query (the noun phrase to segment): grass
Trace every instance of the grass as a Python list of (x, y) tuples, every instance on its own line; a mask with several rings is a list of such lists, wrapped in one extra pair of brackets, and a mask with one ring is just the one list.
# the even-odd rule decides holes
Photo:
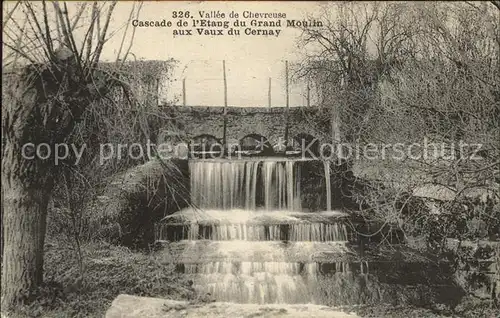
[(398, 306), (402, 305), (407, 306), (415, 305), (420, 306), (424, 305), (430, 301), (423, 296), (431, 296), (424, 285), (414, 286), (405, 286), (405, 285), (381, 283), (376, 276), (369, 274), (367, 275), (333, 274), (331, 275), (318, 275), (315, 298), (321, 303), (330, 306), (358, 305), (360, 304), (377, 306), (375, 305), (380, 304), (389, 303), (394, 306)]
[(185, 278), (176, 273), (173, 265), (156, 256), (130, 251), (129, 249), (104, 243), (94, 243), (82, 246), (84, 271), (82, 276), (78, 262), (74, 251), (58, 244), (47, 244), (45, 255), (45, 282), (38, 292), (35, 299), (31, 304), (20, 307), (14, 312), (8, 313), (8, 317), (103, 317), (115, 297), (120, 294), (128, 294), (142, 296), (161, 297), (178, 300), (188, 300), (196, 297)]

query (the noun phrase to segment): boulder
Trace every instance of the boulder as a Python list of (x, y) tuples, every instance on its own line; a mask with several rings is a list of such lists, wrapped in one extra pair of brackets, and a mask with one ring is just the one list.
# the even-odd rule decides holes
[(273, 304), (266, 305), (250, 304), (242, 304), (215, 302), (207, 303), (192, 303), (184, 301), (178, 301), (166, 299), (132, 296), (124, 294), (117, 296), (106, 313), (106, 318), (121, 318), (144, 317), (153, 318), (168, 317), (172, 318), (179, 317), (203, 318), (218, 317), (292, 317), (296, 318), (305, 317), (351, 318), (360, 317), (354, 314), (343, 312), (331, 307), (308, 304), (301, 305)]
[(99, 231), (99, 235), (130, 247), (145, 247), (154, 241), (153, 234), (153, 224), (163, 217), (187, 206), (189, 201), (189, 179), (187, 161), (161, 161), (156, 158), (141, 165), (132, 168), (113, 176), (106, 181), (106, 185), (86, 208), (88, 214), (94, 224), (89, 224), (89, 228), (94, 228)]
[(444, 186), (439, 184), (425, 184), (420, 186), (413, 189), (413, 195), (417, 197), (425, 198), (430, 199), (441, 201), (452, 201), (456, 199), (458, 195), (464, 198), (473, 199), (477, 199), (481, 202), (486, 202), (490, 199), (498, 202), (499, 197), (497, 185), (480, 187), (480, 186), (469, 187), (457, 192), (457, 190), (453, 188)]

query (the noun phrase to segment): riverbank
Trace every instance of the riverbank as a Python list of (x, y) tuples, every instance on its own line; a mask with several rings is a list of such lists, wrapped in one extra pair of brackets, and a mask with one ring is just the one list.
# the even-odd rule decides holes
[(76, 251), (60, 237), (60, 241), (52, 240), (45, 245), (44, 282), (35, 295), (29, 305), (18, 306), (15, 312), (1, 313), (11, 318), (56, 317), (103, 317), (106, 311), (117, 296), (124, 293), (140, 296), (167, 298), (177, 300), (191, 300), (195, 298), (194, 292), (189, 287), (188, 281), (175, 272), (175, 267), (150, 253), (145, 252), (133, 251), (127, 248), (105, 243), (89, 243), (81, 246), (82, 261), (80, 264)]

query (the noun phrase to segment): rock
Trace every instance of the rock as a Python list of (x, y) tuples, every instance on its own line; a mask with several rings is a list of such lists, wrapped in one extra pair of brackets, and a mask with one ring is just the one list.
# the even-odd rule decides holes
[(447, 187), (440, 185), (431, 184), (427, 184), (416, 188), (413, 191), (413, 195), (419, 197), (433, 199), (443, 201), (451, 201), (455, 199), (456, 195), (456, 191)]
[(133, 296), (121, 294), (115, 299), (106, 313), (106, 318), (121, 318), (144, 317), (152, 318), (167, 317), (173, 318), (178, 317), (202, 318), (219, 317), (299, 317), (351, 318), (360, 317), (351, 313), (346, 313), (331, 307), (308, 304), (301, 305), (273, 304), (266, 305), (250, 304), (240, 304), (216, 302), (212, 303), (191, 303), (183, 301), (178, 301), (166, 299)]
[[(166, 161), (162, 163), (157, 159), (153, 159), (143, 164), (133, 167), (121, 173), (112, 176), (106, 180), (106, 185), (94, 199), (85, 208), (87, 214), (93, 223), (87, 226), (98, 231), (94, 235), (104, 237), (113, 242), (130, 247), (146, 247), (154, 241), (154, 233), (153, 224), (164, 216), (187, 206), (188, 194), (186, 190), (189, 182), (187, 171), (187, 161)], [(176, 187), (176, 191), (171, 191), (172, 187)]]
[(437, 184), (424, 184), (424, 185), (417, 187), (413, 190), (413, 195), (418, 197), (432, 199), (442, 201), (454, 201), (459, 193), (462, 198), (477, 199), (481, 202), (487, 202), (490, 197), (493, 201), (498, 201), (498, 191), (496, 188), (484, 187), (469, 187), (460, 192), (458, 192), (454, 189)]

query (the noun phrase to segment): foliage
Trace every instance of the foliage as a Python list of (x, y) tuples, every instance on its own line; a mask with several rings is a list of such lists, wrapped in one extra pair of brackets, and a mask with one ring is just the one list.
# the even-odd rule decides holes
[[(68, 180), (70, 175), (66, 166), (68, 162), (73, 163), (72, 158), (62, 164), (36, 157), (27, 160), (20, 150), (29, 143), (37, 144), (46, 143), (52, 150), (56, 144), (65, 143), (89, 105), (105, 96), (114, 88), (123, 85), (113, 72), (104, 72), (98, 68), (103, 48), (110, 36), (109, 25), (117, 1), (100, 4), (83, 3), (68, 7), (68, 3), (50, 2), (33, 3), (17, 1), (12, 7), (5, 5), (6, 15), (3, 24), (3, 66), (10, 69), (9, 79), (3, 82), (8, 89), (1, 93), (6, 96), (2, 116), (2, 131), (6, 136), (2, 143), (2, 190), (6, 197), (18, 198), (1, 202), (6, 215), (2, 219), (2, 230), (5, 240), (2, 261), (10, 265), (2, 269), (2, 306), (9, 308), (24, 302), (26, 296), (41, 286), (43, 279), (43, 246), (46, 230), (47, 207), (58, 178), (65, 178), (66, 199), (70, 197), (73, 182)], [(121, 54), (128, 33), (125, 29), (117, 56), (125, 60), (129, 53), (135, 32), (130, 39), (130, 46)], [(69, 204), (68, 209), (72, 211), (73, 227), (78, 227), (76, 207)], [(134, 3), (128, 20), (139, 14), (141, 6)], [(84, 36), (79, 44), (75, 40), (76, 30), (83, 31)], [(80, 243), (75, 229), (75, 244), (79, 247)]]
[(48, 244), (46, 251), (46, 262), (45, 283), (39, 289), (35, 300), (29, 305), (18, 308), (8, 315), (12, 317), (93, 317), (102, 316), (109, 306), (112, 300), (119, 294), (128, 294), (140, 296), (163, 297), (173, 299), (194, 299), (195, 296), (187, 280), (175, 272), (175, 266), (160, 256), (132, 252), (126, 248), (118, 247), (104, 243), (95, 243), (82, 246), (86, 270), (83, 276), (79, 275), (78, 263), (72, 255), (72, 251), (65, 246)]
[[(481, 176), (475, 183), (482, 184), (487, 180), (491, 181), (498, 172), (494, 168), (500, 158), (499, 141), (498, 103), (500, 95), (496, 84), (500, 81), (498, 74), (498, 25), (499, 11), (485, 2), (476, 7), (461, 3), (363, 3), (341, 2), (325, 6), (325, 10), (317, 18), (322, 20), (324, 27), (304, 29), (300, 44), (310, 48), (313, 53), (307, 55), (297, 71), (297, 76), (314, 78), (324, 107), (331, 110), (328, 116), (332, 117), (331, 136), (334, 140), (359, 144), (374, 143), (402, 143), (407, 146), (414, 142), (421, 142), (425, 136), (453, 148), (460, 140), (470, 143), (482, 143), (483, 162), (471, 162), (462, 158), (453, 158), (454, 165), (444, 162), (428, 162), (422, 166), (422, 170), (436, 169), (432, 171), (446, 179), (462, 177), (458, 182)], [(341, 133), (341, 138), (333, 138)]]
[[(352, 167), (358, 167), (358, 176), (365, 175), (366, 180), (359, 180), (359, 186), (352, 188), (353, 199), (359, 204), (362, 217), (402, 230), (408, 240), (418, 238), (427, 249), (437, 253), (441, 261), (475, 267), (447, 245), (449, 237), (460, 241), (483, 239), (498, 240), (500, 217), (499, 173), (500, 153), (499, 88), (499, 9), (487, 2), (476, 3), (363, 3), (341, 2), (326, 6), (317, 18), (322, 20), (324, 27), (304, 29), (301, 41), (302, 46), (313, 48), (297, 71), (298, 76), (313, 78), (322, 104), (331, 120), (329, 140), (349, 143), (357, 147), (358, 157), (352, 159)], [(397, 144), (407, 151), (414, 142), (422, 147), (415, 153), (407, 153), (397, 160), (390, 151), (380, 160), (365, 159), (364, 147), (369, 144), (392, 147)], [(452, 199), (432, 198), (415, 196), (414, 188), (438, 186), (454, 194)], [(480, 280), (478, 270), (471, 270), (470, 284), (474, 285), (472, 275)], [(462, 143), (469, 145), (464, 148), (458, 147)], [(430, 156), (422, 156), (426, 152), (431, 152)]]
[[(68, 209), (65, 200), (60, 201), (61, 197), (55, 196), (53, 201), (55, 205), (49, 212), (48, 237), (57, 237), (74, 238), (73, 231), (77, 230), (79, 239), (84, 242), (98, 241), (103, 240), (110, 243), (120, 244), (133, 248), (147, 249), (153, 242), (153, 224), (168, 214), (177, 211), (188, 204), (187, 190), (186, 163), (172, 160), (162, 162), (157, 159), (153, 159), (147, 163), (134, 167), (105, 179), (107, 185), (101, 189), (90, 191), (85, 187), (80, 188), (88, 195), (81, 198), (81, 193), (75, 193), (73, 211), (81, 214), (77, 218), (79, 224), (76, 228), (73, 224), (72, 211)], [(80, 198), (80, 206), (75, 202)]]
[[(396, 273), (390, 273), (400, 277), (400, 283), (387, 282), (380, 278), (377, 273), (373, 273), (360, 275), (355, 275), (351, 273), (338, 273), (326, 275), (318, 275), (317, 288), (315, 295), (319, 303), (331, 306), (360, 305), (370, 305), (391, 304), (391, 306), (403, 306), (428, 307), (434, 302), (446, 302), (446, 306), (453, 306), (457, 303), (461, 296), (459, 289), (447, 286), (445, 287), (428, 285), (423, 279), (426, 279), (426, 274), (423, 270), (418, 274), (422, 282), (418, 284), (407, 284), (401, 280), (411, 280), (410, 275), (415, 275), (412, 273), (404, 273), (400, 271)], [(442, 295), (447, 293), (447, 299)]]
[[(101, 180), (125, 169), (147, 161), (155, 152), (154, 148), (148, 150), (147, 143), (155, 144), (160, 130), (170, 127), (169, 120), (158, 104), (159, 85), (167, 85), (169, 76), (175, 64), (173, 61), (139, 61), (125, 63), (116, 75), (125, 86), (116, 88), (105, 98), (92, 104), (83, 115), (82, 120), (69, 138), (74, 144), (86, 146), (84, 155), (78, 167), (84, 171), (86, 176), (95, 175)], [(106, 151), (113, 147), (114, 155), (109, 160), (97, 161), (102, 146)], [(102, 64), (102, 69), (113, 69), (113, 64)], [(140, 144), (142, 152), (137, 147), (133, 148), (132, 144)], [(152, 68), (155, 72), (149, 72)], [(119, 149), (120, 144), (123, 148)]]
[(500, 233), (500, 210), (491, 199), (486, 202), (481, 202), (477, 199), (473, 200), (469, 199), (464, 199), (455, 201), (440, 203), (440, 213), (431, 215), (428, 209), (419, 209), (415, 208), (415, 202), (410, 203), (406, 211), (406, 215), (404, 218), (404, 225), (407, 235), (425, 237), (428, 247), (437, 251), (442, 252), (446, 249), (446, 241), (449, 237), (460, 241), (471, 240), (498, 240), (498, 233)]
[[(8, 249), (20, 253), (36, 253), (36, 279), (28, 277), (24, 283), (16, 279), (4, 279), (20, 274), (15, 271), (4, 271), (2, 282), (8, 281), (12, 290), (36, 287), (42, 279), (43, 242), (48, 198), (53, 199), (48, 231), (50, 235), (65, 234), (77, 255), (78, 267), (82, 273), (85, 267), (81, 250), (83, 235), (92, 232), (94, 225), (103, 220), (97, 220), (85, 210), (90, 197), (94, 199), (108, 176), (151, 159), (149, 153), (137, 156), (137, 151), (116, 155), (103, 163), (99, 157), (103, 144), (109, 143), (113, 149), (122, 144), (139, 143), (145, 150), (148, 139), (154, 142), (160, 127), (167, 118), (158, 107), (158, 93), (163, 83), (167, 82), (173, 61), (127, 62), (135, 32), (127, 33), (130, 23), (126, 23), (116, 61), (103, 64), (100, 59), (103, 48), (108, 39), (116, 33), (109, 24), (117, 2), (71, 4), (55, 2), (45, 2), (39, 3), (16, 2), (12, 7), (7, 6), (7, 16), (3, 23), (6, 53), (2, 63), (10, 68), (8, 91), (2, 90), (8, 98), (6, 115), (2, 117), (2, 125), (7, 137), (2, 139), (2, 181), (7, 180), (4, 175), (10, 178), (20, 178), (26, 189), (19, 195), (33, 196), (30, 185), (44, 192), (42, 196), (47, 200), (39, 203), (37, 220), (32, 234), (16, 227), (16, 223), (6, 229), (7, 233), (14, 232), (24, 238), (39, 236), (41, 244), (33, 249), (12, 246)], [(51, 160), (25, 160), (20, 157), (20, 147), (27, 142), (55, 144), (62, 143), (84, 147), (82, 159), (72, 155), (55, 165)], [(5, 293), (2, 288), (2, 298), (9, 306), (18, 301), (17, 292)], [(27, 208), (11, 204), (6, 211), (11, 215), (20, 215)], [(138, 17), (142, 4), (133, 3), (128, 20)], [(16, 169), (16, 163), (25, 166), (28, 176), (20, 175)], [(7, 255), (5, 262), (24, 258)], [(81, 31), (84, 38), (80, 38), (74, 34)], [(148, 201), (148, 190), (143, 201)]]
[[(364, 218), (370, 220), (384, 220), (384, 224), (403, 232), (406, 241), (414, 247), (433, 254), (437, 256), (437, 262), (448, 264), (456, 282), (471, 297), (478, 297), (491, 300), (498, 297), (495, 293), (494, 272), (499, 270), (493, 266), (495, 253), (492, 247), (499, 240), (498, 236), (500, 232), (500, 211), (498, 203), (492, 197), (488, 197), (486, 201), (482, 201), (478, 198), (461, 197), (451, 201), (441, 201), (415, 197), (405, 191), (396, 191), (394, 187), (378, 185), (373, 192), (375, 182), (365, 183), (365, 193), (360, 194), (358, 189), (357, 198), (366, 208), (360, 212)], [(476, 242), (481, 240), (493, 244), (478, 247)], [(364, 236), (372, 234), (366, 233), (360, 233)], [(383, 242), (391, 243), (389, 239)]]

